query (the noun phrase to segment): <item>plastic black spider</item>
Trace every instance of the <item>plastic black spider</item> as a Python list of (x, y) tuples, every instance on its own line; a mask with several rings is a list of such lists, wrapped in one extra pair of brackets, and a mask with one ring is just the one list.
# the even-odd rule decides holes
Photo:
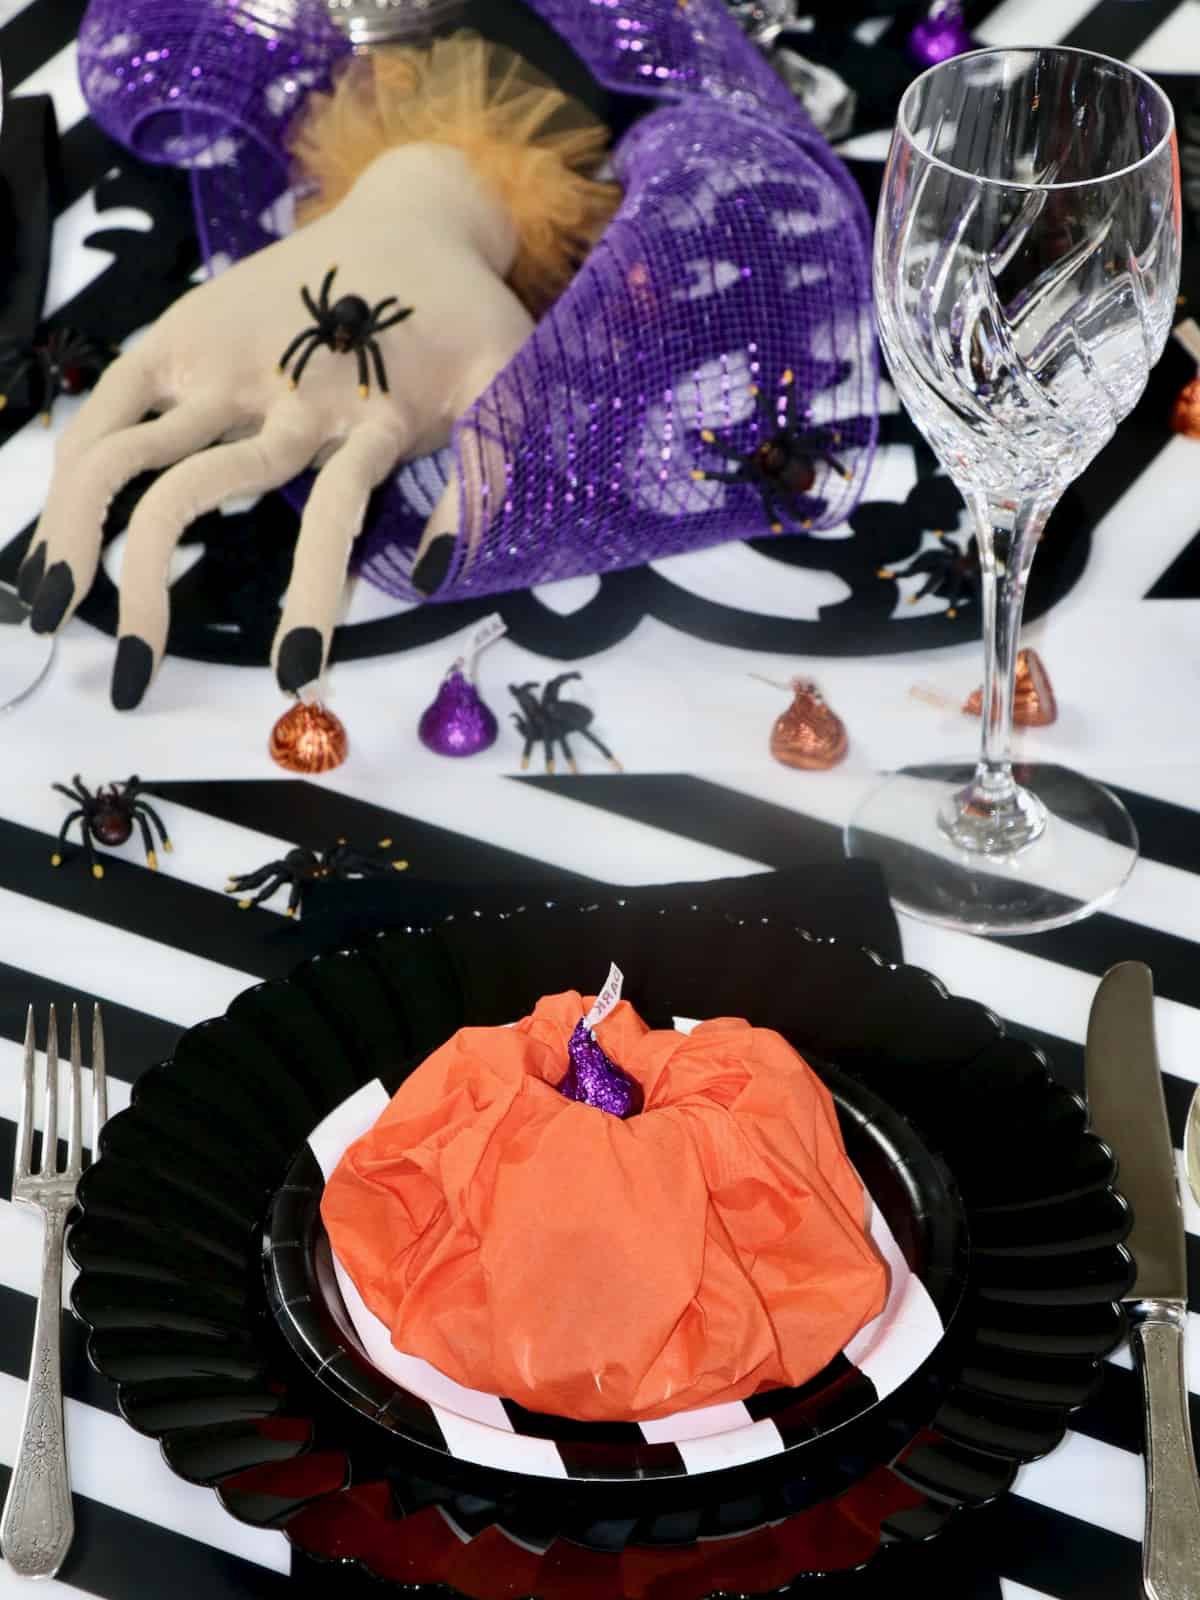
[(568, 672), (548, 681), (538, 698), (538, 683), (510, 684), (508, 689), (522, 709), (511, 715), (525, 743), (521, 761), (522, 771), (528, 768), (532, 748), (539, 742), (544, 745), (546, 772), (553, 773), (555, 769), (554, 746), (559, 744), (570, 772), (579, 771), (568, 741), (568, 735), (581, 735), (597, 748), (616, 771), (623, 771), (621, 763), (590, 728), (594, 715), (591, 709), (579, 703), (559, 700), (561, 687), (568, 681), (582, 679), (580, 672)]
[(942, 543), (916, 556), (902, 572), (887, 568), (879, 568), (877, 575), (885, 579), (894, 579), (901, 576), (924, 575), (925, 580), (920, 589), (908, 597), (911, 604), (927, 595), (934, 594), (945, 598), (948, 603), (944, 616), (949, 620), (955, 619), (960, 605), (968, 601), (980, 606), (982, 582), (978, 544), (973, 536), (965, 546), (937, 531), (935, 535)]
[[(41, 410), (43, 424), (48, 425), (54, 404), (60, 395), (76, 395), (92, 388), (117, 353), (115, 349), (71, 328), (64, 327), (53, 330), (28, 345), (11, 340), (0, 351), (0, 375), (11, 392), (29, 375), (33, 374), (30, 405)], [(10, 393), (0, 391), (0, 411), (9, 403)]]
[(816, 481), (816, 463), (822, 460), (845, 479), (852, 475), (830, 451), (842, 442), (840, 432), (825, 426), (806, 426), (797, 411), (793, 371), (787, 368), (779, 380), (786, 397), (782, 418), (758, 386), (751, 387), (764, 424), (760, 443), (749, 453), (720, 441), (710, 429), (700, 432), (701, 441), (716, 453), (738, 464), (729, 472), (698, 468), (692, 471), (693, 480), (752, 484), (757, 490), (772, 533), (783, 533), (784, 525), (777, 501), (786, 503), (798, 531), (805, 531), (812, 525), (802, 503)]
[(309, 360), (317, 348), (325, 346), (337, 353), (355, 352), (357, 359), (360, 396), (366, 398), (371, 387), (366, 354), (370, 353), (379, 387), (385, 395), (389, 390), (382, 353), (375, 336), (409, 317), (414, 308), (403, 308), (386, 318), (382, 314), (399, 303), (396, 297), (388, 297), (371, 308), (361, 296), (351, 294), (341, 297), (331, 305), (330, 296), (337, 269), (335, 265), (325, 276), (315, 302), (307, 286), (301, 288), (301, 299), (316, 324), (305, 329), (292, 340), (279, 362), (279, 373), (284, 374), (293, 358), (304, 349), (288, 382), (293, 389), (298, 385)]
[[(230, 878), (225, 892), (243, 894), (238, 907), (244, 910), (263, 903), (286, 883), (291, 885), (286, 913), (289, 917), (298, 915), (306, 887), (314, 882), (331, 878), (341, 880), (364, 877), (381, 877), (406, 870), (409, 864), (406, 860), (380, 858), (353, 848), (343, 836), (330, 847), (318, 852), (302, 847), (291, 849), (282, 859), (269, 862), (254, 871)], [(392, 846), (392, 839), (386, 838), (378, 841), (378, 849), (386, 851)], [(246, 892), (258, 890), (252, 897)]]
[(158, 831), (163, 849), (169, 852), (173, 849), (164, 824), (158, 814), (141, 795), (140, 779), (135, 775), (123, 784), (111, 784), (91, 793), (76, 773), (70, 787), (53, 783), (52, 788), (78, 805), (66, 818), (59, 832), (58, 847), (51, 857), (51, 865), (58, 868), (63, 862), (62, 852), (68, 831), (75, 822), (79, 821), (82, 842), (95, 879), (104, 878), (104, 868), (96, 859), (93, 841), (110, 848), (121, 845), (130, 840), (135, 822), (140, 829), (148, 866), (155, 871), (158, 865), (150, 823)]

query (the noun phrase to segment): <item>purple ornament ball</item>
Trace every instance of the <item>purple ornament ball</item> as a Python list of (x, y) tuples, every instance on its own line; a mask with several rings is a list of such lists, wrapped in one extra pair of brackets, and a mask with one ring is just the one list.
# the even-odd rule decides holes
[(948, 4), (939, 4), (935, 2), (928, 14), (913, 28), (908, 40), (908, 51), (913, 60), (924, 69), (976, 48), (969, 32), (960, 6), (952, 1)]
[(489, 748), (498, 738), (498, 724), (495, 715), (483, 701), (473, 682), (456, 666), (447, 673), (433, 702), (426, 708), (419, 721), (418, 734), (422, 743), (434, 753), (452, 757), (468, 756)]

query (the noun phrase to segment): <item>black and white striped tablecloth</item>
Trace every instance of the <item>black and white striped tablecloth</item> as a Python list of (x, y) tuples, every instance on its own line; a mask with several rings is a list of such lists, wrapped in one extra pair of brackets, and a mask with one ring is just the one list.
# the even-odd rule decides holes
[[(169, 659), (142, 712), (121, 718), (107, 706), (112, 639), (78, 620), (64, 634), (51, 678), (0, 724), (0, 1490), (16, 1445), (38, 1277), (38, 1224), (8, 1200), (25, 1007), (95, 996), (106, 1006), (113, 1109), (122, 1108), (138, 1072), (168, 1053), (182, 1028), (222, 1011), (238, 991), (295, 963), (295, 927), (273, 909), (241, 916), (221, 892), (227, 872), (250, 869), (293, 844), (392, 835), (423, 878), (528, 882), (568, 872), (610, 883), (679, 882), (838, 857), (841, 825), (878, 768), (969, 749), (973, 726), (908, 694), (920, 682), (959, 698), (978, 674), (974, 650), (811, 663), (722, 643), (719, 626), (686, 633), (649, 614), (615, 647), (580, 630), (573, 653), (603, 734), (626, 760), (627, 776), (519, 777), (511, 739), (469, 764), (440, 763), (415, 741), (415, 720), (459, 646), (458, 637), (336, 668), (332, 703), (350, 728), (351, 760), (320, 784), (282, 780), (265, 756), (266, 733), (282, 707), (266, 670)], [(1176, 1144), (1200, 1065), (1200, 680), (1200, 446), (1162, 430), (1162, 446), (1113, 504), (1080, 585), (1032, 631), (1061, 699), (1059, 724), (1024, 735), (1025, 753), (1069, 761), (1118, 787), (1139, 824), (1144, 855), (1114, 911), (1052, 934), (997, 943), (904, 923), (905, 957), (990, 1007), (1047, 1050), (1060, 1077), (1079, 1088), (1086, 1017), (1096, 978), (1112, 961), (1139, 957), (1155, 969), (1160, 1050)], [(208, 1492), (174, 1479), (152, 1444), (125, 1427), (69, 1325), (66, 1380), (78, 1538), (50, 1597), (280, 1597), (305, 1585), (345, 1593), (343, 1580), (307, 1573), (279, 1534), (241, 1527)], [(1016, 1491), (923, 1553), (924, 1592), (957, 1600), (1130, 1600), (1137, 1593), (1142, 1496), (1138, 1396), (1127, 1358), (1119, 1355), (1059, 1451), (1021, 1474)], [(9, 91), (52, 93), (64, 139), (65, 188), (56, 227), (48, 311), (66, 310), (113, 262), (83, 240), (101, 227), (147, 228), (138, 211), (97, 212), (94, 190), (118, 155), (87, 119), (76, 80), (73, 42), (82, 0), (0, 0), (0, 59)], [(1185, 103), (1200, 72), (1200, 0), (1002, 0), (977, 30), (985, 43), (1068, 42), (1126, 56), (1162, 78)], [(137, 772), (154, 783), (178, 846), (159, 874), (114, 858), (102, 884), (47, 860), (64, 809), (47, 785), (79, 771), (92, 783)], [(736, 545), (662, 565), (678, 590), (768, 615), (810, 615), (830, 598), (827, 575), (783, 569)], [(833, 774), (796, 774), (766, 756), (766, 734), (781, 703), (748, 673), (780, 678), (812, 667), (851, 731), (851, 759)], [(0, 432), (0, 558), (20, 547), (44, 497), (56, 428)], [(499, 711), (505, 683), (562, 669), (505, 640), (484, 659), (483, 682)], [(546, 613), (568, 619), (595, 591), (585, 579), (537, 593)], [(912, 463), (882, 452), (875, 494), (902, 496)], [(399, 608), (359, 583), (349, 615), (367, 623)], [(1200, 1215), (1188, 1201), (1194, 1311), (1200, 1308)], [(1200, 1437), (1200, 1327), (1192, 1316), (1190, 1387)], [(848, 152), (862, 163), (881, 159), (887, 140), (869, 136)], [(0, 1597), (23, 1587), (0, 1563)]]

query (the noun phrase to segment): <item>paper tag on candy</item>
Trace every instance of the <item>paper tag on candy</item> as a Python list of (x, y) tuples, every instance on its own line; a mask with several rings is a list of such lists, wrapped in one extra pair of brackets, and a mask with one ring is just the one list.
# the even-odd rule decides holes
[(624, 976), (615, 963), (610, 966), (610, 970), (605, 984), (591, 1008), (583, 1019), (583, 1025), (589, 1029), (594, 1029), (614, 1008), (620, 1002)]
[(465, 675), (469, 677), (473, 675), (477, 659), (482, 651), (506, 633), (506, 623), (499, 613), (493, 613), (482, 621), (473, 635), (465, 657), (464, 666)]

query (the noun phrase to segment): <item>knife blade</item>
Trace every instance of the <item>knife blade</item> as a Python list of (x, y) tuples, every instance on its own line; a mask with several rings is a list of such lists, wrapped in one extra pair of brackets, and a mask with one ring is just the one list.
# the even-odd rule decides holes
[(1200, 1484), (1193, 1455), (1184, 1364), (1184, 1335), (1187, 1317), (1187, 1278), (1184, 1223), (1154, 1033), (1152, 973), (1144, 964), (1127, 961), (1107, 971), (1095, 995), (1088, 1023), (1085, 1074), (1092, 1130), (1112, 1147), (1118, 1159), (1118, 1185), (1132, 1206), (1134, 1221), (1128, 1244), (1138, 1267), (1134, 1285), (1125, 1298), (1132, 1344), (1142, 1383), (1145, 1430), (1146, 1518), (1143, 1545), (1143, 1588), (1150, 1600), (1200, 1600)]

